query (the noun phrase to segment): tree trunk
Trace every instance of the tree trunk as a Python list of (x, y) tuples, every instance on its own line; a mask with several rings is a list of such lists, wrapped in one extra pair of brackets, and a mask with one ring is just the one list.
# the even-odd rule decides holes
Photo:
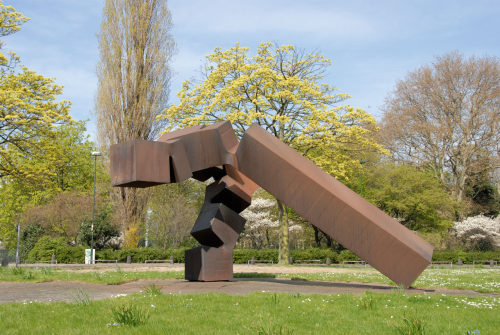
[(333, 241), (331, 237), (327, 235), (323, 232), (321, 233), (323, 233), (325, 238), (326, 238), (327, 246), (328, 248), (332, 248), (333, 244)]
[(290, 252), (289, 251), (289, 234), (288, 217), (285, 205), (280, 201), (276, 199), (279, 212), (280, 231), (279, 250), (279, 257), (278, 264), (290, 264), (289, 257)]
[(139, 240), (140, 226), (145, 220), (145, 208), (150, 194), (149, 190), (130, 188), (122, 188), (118, 190), (119, 194), (118, 204), (119, 218), (122, 230), (124, 233), (124, 246), (134, 248), (136, 247)]
[(314, 226), (312, 226), (314, 231), (315, 246), (319, 248), (321, 245), (321, 239), (320, 232), (318, 228)]

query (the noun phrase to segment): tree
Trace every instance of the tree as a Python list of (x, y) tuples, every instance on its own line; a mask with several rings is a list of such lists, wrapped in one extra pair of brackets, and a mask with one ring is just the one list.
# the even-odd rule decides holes
[(410, 229), (426, 232), (437, 231), (444, 231), (450, 227), (456, 210), (456, 203), (448, 194), (444, 186), (430, 172), (422, 171), (408, 165), (396, 165), (387, 161), (365, 169), (363, 177), (363, 196), (372, 203)]
[[(86, 135), (86, 121), (78, 121), (60, 126), (57, 130), (53, 141), (56, 158), (52, 167), (54, 175), (51, 179), (53, 184), (60, 192), (70, 191), (78, 191), (82, 192), (92, 190), (93, 186), (93, 177), (94, 171), (93, 160), (91, 153), (95, 147), (94, 143), (88, 139), (88, 135)], [(107, 174), (102, 165), (97, 165), (97, 172), (101, 179)]]
[[(57, 125), (70, 122), (71, 118), (68, 113), (70, 103), (67, 101), (55, 102), (56, 96), (62, 93), (62, 87), (55, 84), (53, 80), (39, 75), (23, 66), (19, 66), (19, 59), (13, 52), (6, 56), (1, 51), (3, 44), (0, 40), (0, 174), (0, 178), (10, 177), (26, 180), (31, 180), (53, 174), (44, 164), (33, 164), (33, 162), (44, 161), (54, 161), (51, 138), (55, 133)], [(21, 24), (29, 20), (10, 6), (5, 6), (0, 1), (0, 36), (6, 36), (19, 30)]]
[(269, 248), (272, 244), (271, 241), (273, 234), (274, 236), (279, 227), (279, 223), (275, 216), (273, 217), (272, 212), (275, 207), (276, 203), (273, 199), (265, 198), (253, 198), (250, 206), (240, 213), (247, 220), (243, 234), (244, 238), (248, 239), (251, 244), (252, 248), (261, 249), (265, 247)]
[[(1, 51), (4, 43), (0, 40), (0, 239), (9, 241), (14, 237), (16, 221), (19, 212), (23, 210), (29, 203), (38, 203), (41, 199), (45, 200), (54, 194), (53, 182), (57, 175), (56, 165), (60, 162), (57, 137), (63, 127), (74, 125), (68, 113), (70, 105), (68, 101), (56, 101), (56, 97), (62, 93), (62, 87), (58, 85), (51, 79), (39, 75), (20, 64), (20, 58), (13, 52), (6, 55)], [(0, 37), (7, 36), (18, 31), (27, 18), (10, 6), (5, 6), (0, 0)]]
[[(1, 0), (0, 1), (0, 37), (8, 36), (20, 30), (20, 26), (24, 23), (29, 20), (29, 19), (20, 13), (15, 10), (12, 6), (5, 6)], [(0, 53), (0, 65), (3, 72), (12, 62), (17, 62), (18, 60), (14, 53), (11, 53), (6, 56), (1, 50)], [(0, 40), (0, 50), (4, 47), (4, 42)]]
[(178, 247), (190, 240), (190, 232), (203, 204), (205, 185), (192, 179), (190, 179), (181, 183), (169, 185), (161, 185), (154, 188), (148, 206), (150, 213), (146, 222), (148, 230), (148, 238), (152, 245), (156, 245), (164, 249)]
[(422, 67), (408, 74), (405, 79), (397, 83), (395, 91), (389, 96), (383, 109), (384, 114), (381, 135), (382, 141), (394, 155), (395, 159), (404, 162), (411, 162), (431, 168), (442, 183), (448, 186), (451, 193), (457, 200), (464, 200), (466, 193), (466, 185), (472, 175), (490, 171), (499, 165), (498, 157), (500, 138), (500, 63), (496, 57), (474, 57), (466, 58), (457, 51), (437, 58), (434, 63)]
[[(272, 43), (261, 43), (254, 57), (248, 55), (249, 49), (238, 44), (226, 51), (216, 48), (214, 52), (207, 56), (207, 64), (204, 69), (204, 81), (197, 85), (185, 80), (182, 90), (177, 94), (180, 100), (179, 104), (173, 105), (164, 111), (163, 117), (169, 120), (168, 130), (179, 127), (183, 127), (223, 120), (231, 121), (240, 136), (251, 123), (257, 123), (285, 143), (297, 149), (325, 170), (337, 177), (347, 178), (351, 172), (359, 168), (359, 156), (366, 150), (383, 151), (382, 147), (376, 144), (372, 137), (376, 129), (375, 120), (363, 110), (337, 104), (348, 98), (347, 94), (338, 93), (332, 86), (321, 82), (330, 61), (318, 53), (308, 54), (291, 46), (278, 46)], [(282, 228), (280, 234), (280, 263), (289, 263), (288, 232), (288, 222), (287, 211), (283, 203), (277, 201), (280, 216), (279, 220)]]
[(470, 198), (470, 208), (466, 211), (471, 215), (483, 214), (490, 217), (497, 216), (500, 212), (500, 195), (495, 185), (491, 182), (488, 173), (483, 173), (470, 177), (466, 186), (466, 195), (469, 200)]
[[(171, 71), (168, 65), (174, 49), (174, 43), (169, 31), (172, 26), (170, 13), (165, 0), (107, 0), (104, 7), (99, 40), (100, 60), (97, 68), (98, 84), (96, 107), (99, 142), (106, 149), (109, 145), (136, 139), (154, 140), (164, 126), (165, 121), (159, 121), (155, 118), (167, 104)], [(135, 246), (138, 240), (137, 231), (140, 224), (144, 222), (145, 209), (149, 193), (133, 188), (121, 188), (119, 194), (115, 194), (125, 230), (129, 232), (125, 237), (125, 245)]]
[(92, 237), (92, 229), (91, 231), (92, 222), (89, 217), (83, 222), (82, 222), (79, 228), (77, 240), (81, 245), (87, 246), (91, 246), (92, 238), (93, 238), (95, 249), (100, 250), (108, 247), (113, 238), (119, 237), (119, 229), (113, 225), (111, 221), (111, 216), (112, 214), (110, 205), (105, 207), (100, 209), (94, 220), (94, 231)]
[(41, 225), (37, 223), (32, 223), (34, 224), (29, 224), (24, 226), (21, 233), (21, 243), (20, 260), (26, 260), (29, 253), (32, 249), (36, 243), (43, 235), (45, 231)]
[(500, 217), (494, 219), (481, 215), (469, 217), (462, 221), (454, 222), (453, 227), (453, 233), (463, 248), (464, 246), (466, 250), (470, 250), (485, 251), (500, 248)]
[[(47, 233), (56, 236), (62, 236), (69, 241), (74, 241), (80, 224), (91, 212), (91, 192), (93, 188), (93, 178), (94, 168), (90, 153), (94, 145), (87, 138), (86, 133), (85, 122), (73, 122), (58, 126), (48, 139), (40, 135), (41, 139), (50, 143), (52, 160), (45, 160), (41, 157), (27, 155), (19, 159), (20, 165), (31, 165), (40, 167), (51, 173), (36, 175), (32, 178), (4, 177), (0, 182), (0, 237), (7, 240), (15, 238), (15, 229), (18, 213), (22, 212), (22, 225), (38, 222), (43, 223)], [(102, 198), (102, 194), (108, 194), (109, 178), (100, 163), (97, 167), (98, 187), (98, 200)], [(106, 189), (102, 187), (101, 181), (106, 182)]]

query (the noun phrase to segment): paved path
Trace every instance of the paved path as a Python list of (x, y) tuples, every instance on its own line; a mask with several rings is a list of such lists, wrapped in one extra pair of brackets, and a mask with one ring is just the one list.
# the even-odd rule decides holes
[[(112, 285), (78, 282), (57, 281), (40, 283), (18, 282), (0, 282), (0, 303), (40, 301), (46, 302), (55, 301), (74, 301), (78, 294), (78, 290), (82, 290), (88, 294), (91, 299), (100, 299), (119, 296), (138, 292), (153, 284), (160, 288), (163, 293), (189, 294), (211, 292), (235, 295), (244, 295), (253, 292), (283, 292), (309, 294), (326, 294), (349, 293), (358, 294), (366, 291), (379, 292), (391, 292), (395, 291), (394, 287), (381, 284), (309, 281), (267, 278), (239, 278), (229, 282), (191, 282), (176, 279), (158, 280), (139, 280), (117, 285)], [(466, 296), (491, 296), (500, 297), (497, 293), (479, 293), (474, 291), (445, 289), (408, 289), (407, 294), (423, 293), (428, 294), (440, 294)]]

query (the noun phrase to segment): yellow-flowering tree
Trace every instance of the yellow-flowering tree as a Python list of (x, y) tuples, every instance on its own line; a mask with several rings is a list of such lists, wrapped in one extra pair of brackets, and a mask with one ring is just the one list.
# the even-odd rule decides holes
[[(163, 116), (170, 122), (168, 130), (223, 120), (230, 120), (240, 135), (253, 123), (257, 123), (282, 141), (298, 150), (330, 174), (342, 179), (348, 179), (359, 167), (359, 161), (364, 152), (371, 151), (384, 152), (383, 148), (373, 140), (373, 133), (377, 130), (374, 118), (363, 110), (354, 108), (348, 105), (338, 105), (350, 96), (339, 92), (334, 87), (321, 82), (325, 72), (331, 61), (318, 53), (305, 53), (290, 45), (281, 46), (271, 43), (261, 43), (255, 56), (249, 56), (249, 48), (237, 45), (225, 51), (217, 47), (214, 52), (207, 56), (207, 64), (204, 70), (204, 81), (196, 84), (186, 81), (178, 94), (179, 104), (173, 105), (164, 111)], [(280, 263), (288, 263), (288, 225), (287, 210), (281, 202), (277, 201), (282, 229), (280, 233)]]
[[(29, 19), (23, 15), (15, 10), (12, 6), (5, 6), (1, 0), (0, 1), (0, 37), (3, 37), (19, 31), (21, 25), (27, 21)], [(3, 48), (4, 42), (0, 40), (0, 65), (3, 72), (3, 66), (8, 66), (10, 62), (15, 62), (17, 58), (14, 53), (10, 53), (6, 56), (1, 50)]]
[[(28, 179), (53, 173), (43, 164), (35, 164), (35, 157), (45, 161), (53, 160), (54, 150), (51, 150), (53, 144), (51, 139), (55, 134), (55, 125), (70, 122), (71, 118), (68, 113), (70, 104), (68, 101), (55, 102), (57, 95), (62, 93), (62, 87), (55, 84), (53, 80), (39, 75), (23, 66), (18, 67), (19, 59), (13, 52), (6, 56), (0, 51), (0, 178), (9, 177)], [(0, 0), (0, 36), (5, 36), (16, 32), (27, 19), (10, 6), (5, 6)], [(4, 44), (0, 41), (0, 47)]]
[[(0, 238), (4, 238), (14, 231), (13, 218), (23, 207), (28, 202), (33, 201), (32, 186), (37, 185), (43, 189), (50, 188), (49, 184), (56, 176), (57, 172), (55, 168), (61, 160), (61, 152), (57, 142), (60, 125), (73, 123), (68, 113), (70, 104), (68, 101), (56, 101), (56, 96), (62, 93), (62, 87), (54, 83), (52, 79), (44, 77), (20, 65), (20, 59), (13, 52), (6, 54), (2, 52), (3, 42), (0, 41), (0, 201)], [(10, 6), (6, 6), (0, 1), (0, 37), (7, 36), (19, 30), (21, 25), (29, 20)]]

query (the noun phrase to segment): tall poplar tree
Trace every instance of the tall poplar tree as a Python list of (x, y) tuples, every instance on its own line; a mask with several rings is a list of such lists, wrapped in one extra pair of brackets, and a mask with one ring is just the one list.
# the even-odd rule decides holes
[[(175, 45), (170, 32), (172, 25), (171, 16), (165, 0), (106, 0), (104, 8), (99, 39), (100, 60), (97, 67), (98, 85), (96, 108), (98, 127), (98, 138), (105, 151), (110, 145), (136, 139), (154, 140), (165, 126), (163, 121), (157, 121), (156, 117), (167, 104), (171, 74), (169, 64)], [(138, 239), (138, 226), (143, 222), (148, 193), (134, 188), (123, 188), (114, 194), (118, 203), (119, 216), (125, 230), (125, 246), (135, 246)]]

